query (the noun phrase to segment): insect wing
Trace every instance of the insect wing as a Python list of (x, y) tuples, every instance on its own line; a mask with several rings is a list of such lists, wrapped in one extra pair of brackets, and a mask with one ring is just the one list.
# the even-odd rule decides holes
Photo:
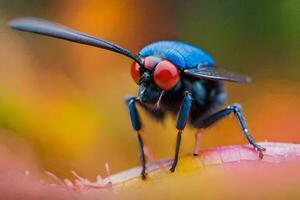
[(18, 18), (10, 21), (9, 26), (15, 29), (23, 31), (35, 33), (48, 36), (67, 40), (83, 44), (97, 47), (105, 49), (116, 52), (131, 58), (137, 62), (142, 65), (142, 62), (140, 58), (128, 50), (117, 45), (99, 38), (77, 31), (65, 26), (56, 23), (50, 22), (46, 20), (35, 18), (25, 17), (27, 18)]
[(223, 68), (212, 66), (214, 67), (201, 67), (190, 69), (188, 69), (184, 70), (184, 73), (193, 77), (207, 79), (214, 80), (227, 81), (236, 82), (247, 83), (251, 81), (251, 79), (249, 76), (243, 75), (237, 72), (230, 71)]

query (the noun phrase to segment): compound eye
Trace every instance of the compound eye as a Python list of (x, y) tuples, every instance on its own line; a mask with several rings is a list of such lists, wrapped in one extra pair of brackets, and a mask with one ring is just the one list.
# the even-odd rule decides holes
[(138, 84), (139, 84), (140, 80), (141, 76), (140, 78), (140, 65), (138, 63), (134, 62), (133, 62), (131, 66), (131, 75), (134, 81)]
[(175, 86), (179, 79), (179, 72), (176, 66), (170, 62), (166, 60), (164, 60), (157, 64), (153, 73), (153, 77), (155, 84), (159, 87), (164, 90), (169, 90), (173, 88)]

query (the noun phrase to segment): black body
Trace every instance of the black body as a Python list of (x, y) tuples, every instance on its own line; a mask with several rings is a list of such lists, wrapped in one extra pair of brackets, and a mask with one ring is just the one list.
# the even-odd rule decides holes
[[(158, 108), (155, 104), (148, 104), (145, 102), (139, 102), (151, 116), (158, 120), (162, 120), (167, 112), (169, 112), (176, 116), (177, 115), (181, 105), (186, 91), (190, 92), (192, 99), (192, 103), (191, 110), (189, 116), (189, 121), (193, 127), (198, 128), (203, 128), (202, 120), (207, 117), (211, 114), (219, 109), (223, 105), (226, 100), (226, 92), (224, 88), (223, 83), (219, 81), (205, 80), (198, 79), (191, 77), (182, 77), (174, 89), (165, 92), (162, 96), (160, 101), (160, 105)], [(153, 90), (149, 90), (146, 96), (155, 97), (154, 103), (158, 101), (159, 96), (154, 91), (153, 95)]]

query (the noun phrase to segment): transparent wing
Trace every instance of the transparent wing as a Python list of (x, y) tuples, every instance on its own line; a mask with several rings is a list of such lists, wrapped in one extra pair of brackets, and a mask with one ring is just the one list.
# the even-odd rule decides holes
[(19, 18), (12, 20), (8, 23), (10, 27), (18, 30), (35, 33), (52, 37), (58, 38), (75, 42), (83, 44), (97, 47), (115, 52), (129, 57), (137, 62), (142, 65), (142, 62), (140, 58), (128, 50), (117, 45), (102, 39), (74, 30), (68, 27), (41, 19), (37, 18), (26, 17), (24, 18)]
[(211, 67), (201, 67), (190, 69), (183, 70), (185, 71), (183, 72), (188, 75), (193, 77), (207, 79), (214, 80), (227, 81), (236, 82), (247, 83), (251, 81), (251, 79), (249, 76), (243, 75), (237, 72), (235, 72), (218, 67), (213, 67), (215, 66)]

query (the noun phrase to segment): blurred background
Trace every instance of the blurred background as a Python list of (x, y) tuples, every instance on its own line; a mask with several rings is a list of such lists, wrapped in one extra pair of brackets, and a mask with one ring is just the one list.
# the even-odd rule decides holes
[[(168, 1), (112, 0), (108, 1), (96, 0), (83, 1), (61, 0), (29, 0), (25, 1), (11, 0), (0, 0), (0, 143), (19, 155), (33, 155), (41, 168), (52, 172), (61, 177), (70, 177), (70, 170), (74, 170), (85, 177), (92, 178), (97, 174), (105, 175), (104, 163), (108, 162), (113, 173), (138, 165), (138, 154), (123, 96), (129, 94), (136, 95), (137, 86), (130, 76), (130, 59), (104, 50), (27, 33), (22, 33), (9, 29), (5, 23), (10, 19), (23, 16), (34, 16), (56, 21), (82, 31), (107, 39), (136, 52), (145, 45), (154, 41), (165, 39), (172, 39), (190, 42), (210, 53), (219, 66), (249, 74), (254, 79), (251, 84), (226, 84), (228, 91), (228, 103), (240, 102), (243, 106), (250, 130), (258, 141), (275, 141), (300, 143), (300, 111), (298, 98), (300, 94), (300, 14), (300, 1), (293, 0), (247, 1), (232, 0), (228, 1), (215, 0), (209, 1)], [(169, 116), (164, 123), (156, 123), (141, 111), (145, 127), (143, 133), (146, 143), (156, 158), (169, 157), (173, 155), (176, 133), (174, 117)], [(234, 117), (230, 116), (211, 128), (203, 131), (204, 135), (201, 141), (201, 148), (212, 146), (232, 144), (245, 144), (245, 140)], [(184, 134), (181, 154), (192, 152), (195, 129), (188, 127)]]

